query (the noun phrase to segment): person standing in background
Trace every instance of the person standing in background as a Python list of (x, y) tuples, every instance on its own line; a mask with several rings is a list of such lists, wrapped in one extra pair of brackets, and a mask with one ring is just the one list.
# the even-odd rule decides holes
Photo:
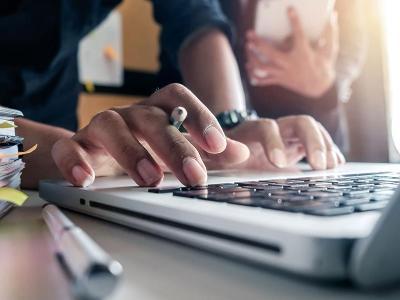
[[(309, 114), (324, 125), (331, 135), (338, 146), (345, 152), (349, 151), (347, 121), (344, 109), (344, 104), (351, 99), (351, 86), (360, 74), (366, 56), (367, 42), (365, 27), (365, 17), (362, 1), (358, 0), (347, 1), (343, 0), (336, 0), (337, 18), (333, 15), (318, 43), (313, 44), (307, 40), (302, 30), (302, 24), (294, 10), (288, 10), (288, 17), (293, 29), (293, 34), (288, 43), (279, 47), (275, 47), (257, 35), (253, 30), (254, 26), (257, 4), (257, 0), (236, 0), (232, 1), (220, 0), (224, 9), (236, 26), (238, 34), (237, 53), (247, 86), (249, 101), (256, 110), (259, 116), (273, 118), (294, 114)], [(259, 60), (256, 53), (262, 53), (271, 60), (267, 63)]]

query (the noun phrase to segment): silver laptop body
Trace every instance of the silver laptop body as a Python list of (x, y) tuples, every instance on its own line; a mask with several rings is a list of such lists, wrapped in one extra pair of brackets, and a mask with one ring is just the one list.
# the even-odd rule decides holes
[[(400, 224), (400, 202), (396, 192), (384, 209), (333, 216), (322, 216), (226, 203), (174, 196), (170, 193), (150, 193), (147, 188), (139, 188), (127, 177), (98, 178), (93, 185), (87, 188), (76, 188), (63, 181), (42, 181), (40, 185), (40, 196), (44, 199), (65, 208), (144, 231), (200, 248), (284, 270), (304, 276), (327, 280), (344, 280), (349, 279), (364, 287), (377, 287), (395, 282), (400, 278), (400, 236), (396, 235)], [(400, 165), (386, 164), (360, 164), (352, 163), (332, 171), (314, 172), (300, 169), (288, 172), (259, 173), (231, 172), (210, 172), (208, 184), (277, 180), (294, 178), (330, 176), (340, 176), (351, 173), (400, 172)], [(160, 187), (173, 187), (182, 186), (172, 176), (168, 174)]]

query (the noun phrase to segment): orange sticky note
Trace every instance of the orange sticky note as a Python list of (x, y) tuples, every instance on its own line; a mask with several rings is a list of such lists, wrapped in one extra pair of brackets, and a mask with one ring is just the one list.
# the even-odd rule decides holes
[(25, 155), (29, 154), (33, 152), (37, 149), (38, 145), (37, 144), (33, 146), (29, 149), (25, 151), (14, 153), (16, 154), (0, 154), (0, 159), (5, 158), (10, 158), (17, 157), (21, 155)]
[(109, 45), (104, 48), (103, 52), (106, 58), (111, 61), (114, 61), (118, 59), (118, 55), (117, 51), (111, 46)]

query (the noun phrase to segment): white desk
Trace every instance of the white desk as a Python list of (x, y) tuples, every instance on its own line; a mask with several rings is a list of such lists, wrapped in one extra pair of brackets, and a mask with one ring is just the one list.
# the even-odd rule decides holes
[[(364, 293), (345, 286), (324, 285), (281, 274), (275, 271), (248, 265), (172, 242), (131, 229), (89, 217), (70, 212), (66, 212), (69, 217), (89, 234), (107, 251), (116, 259), (120, 261), (124, 268), (124, 276), (117, 289), (110, 299), (117, 300), (139, 299), (143, 300), (216, 299), (221, 300), (250, 299), (290, 299), (303, 300), (321, 299), (325, 300), (336, 299), (400, 299), (400, 290), (380, 293)], [(45, 247), (39, 248), (41, 252), (37, 253), (26, 245), (33, 259), (38, 259), (46, 264), (42, 268), (32, 265), (35, 269), (24, 275), (24, 279), (31, 282), (24, 287), (30, 291), (15, 299), (46, 300), (61, 299), (70, 299), (67, 286), (57, 264)], [(38, 198), (35, 192), (25, 207), (15, 209), (0, 222), (0, 228), (11, 228), (10, 224), (17, 222), (27, 222), (21, 229), (31, 233), (33, 227), (28, 224), (40, 224), (40, 206), (42, 202)], [(10, 297), (4, 298), (4, 285), (0, 281), (0, 299), (14, 300)], [(4, 277), (0, 268), (0, 279)], [(2, 252), (0, 235), (0, 254)], [(25, 270), (30, 270), (25, 266)]]

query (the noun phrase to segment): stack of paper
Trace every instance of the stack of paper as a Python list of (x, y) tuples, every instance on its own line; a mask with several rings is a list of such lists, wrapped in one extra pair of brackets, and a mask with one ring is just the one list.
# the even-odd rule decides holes
[(22, 171), (25, 165), (23, 161), (18, 157), (22, 152), (22, 146), (23, 138), (16, 136), (14, 118), (23, 116), (21, 111), (5, 108), (0, 106), (0, 216), (10, 209), (14, 204), (21, 205), (27, 197), (18, 190), (21, 182), (21, 177)]

